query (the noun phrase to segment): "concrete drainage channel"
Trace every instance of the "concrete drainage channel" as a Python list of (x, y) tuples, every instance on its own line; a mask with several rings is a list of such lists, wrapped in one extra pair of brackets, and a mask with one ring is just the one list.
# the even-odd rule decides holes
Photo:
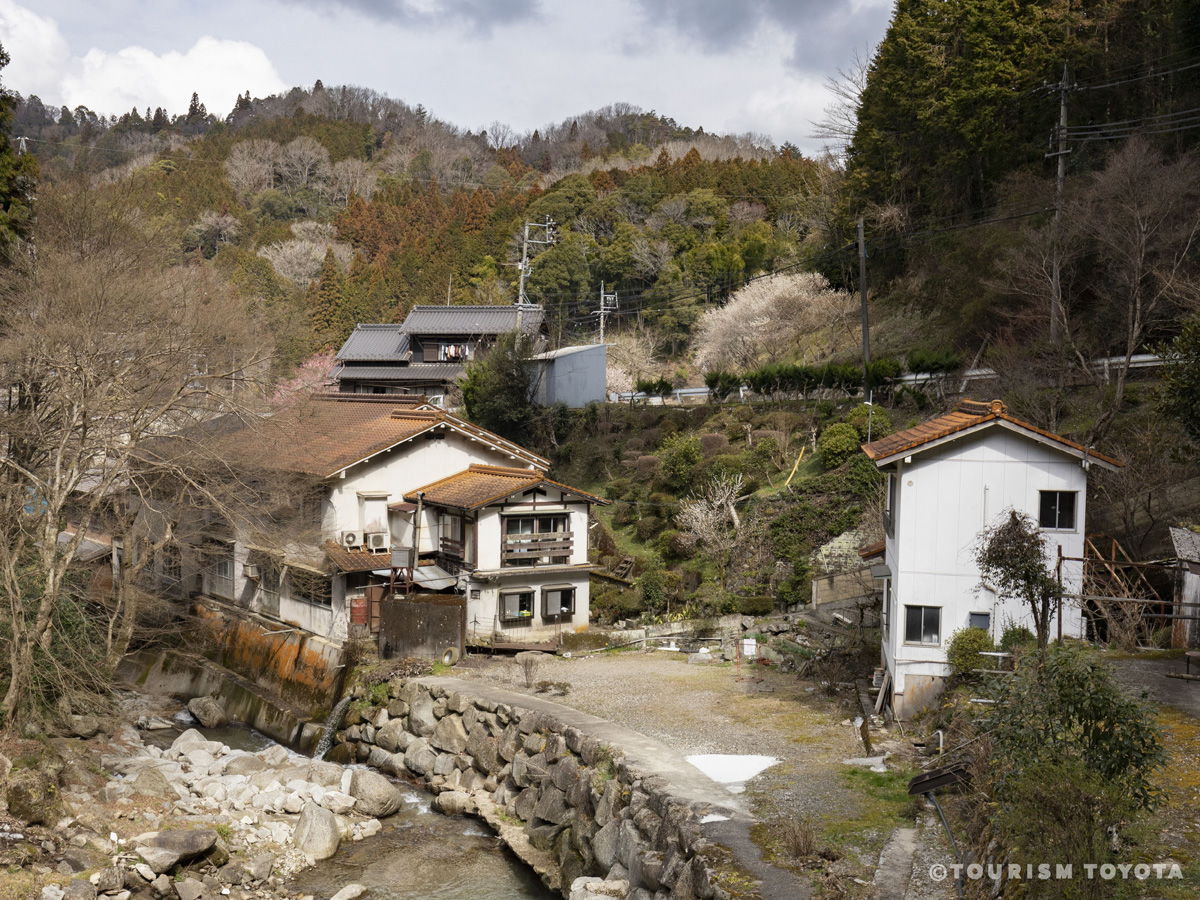
[(660, 743), (614, 724), (544, 700), (448, 678), (430, 677), (390, 682), (388, 702), (359, 711), (357, 723), (339, 732), (330, 760), (362, 763), (420, 784), (435, 793), (434, 806), (444, 813), (477, 815), (485, 819), (507, 846), (536, 871), (546, 885), (571, 900), (630, 897), (636, 900), (706, 900), (748, 895), (748, 875), (759, 882), (757, 894), (765, 900), (807, 898), (807, 886), (792, 874), (764, 864), (748, 834), (753, 820), (738, 800)]

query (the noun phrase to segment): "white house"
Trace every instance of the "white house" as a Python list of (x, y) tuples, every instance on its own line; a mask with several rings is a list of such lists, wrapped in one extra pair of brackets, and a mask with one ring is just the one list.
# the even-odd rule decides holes
[(475, 634), (487, 635), (494, 629), (514, 639), (536, 640), (550, 632), (587, 628), (589, 610), (587, 540), (590, 504), (608, 501), (545, 479), (550, 462), (518, 445), (441, 410), (394, 395), (373, 396), (344, 393), (323, 395), (274, 417), (264, 430), (236, 432), (228, 440), (230, 452), (259, 458), (269, 469), (308, 481), (308, 497), (285, 530), (215, 523), (194, 553), (194, 575), (185, 560), (167, 558), (161, 566), (165, 582), (193, 584), (192, 591), (230, 602), (335, 641), (347, 639), (352, 609), (392, 579), (393, 551), (416, 550), (415, 586), (418, 591), (455, 592), (467, 598), (467, 621), (476, 623)]
[[(893, 711), (899, 719), (908, 718), (939, 695), (949, 671), (945, 658), (949, 639), (957, 631), (971, 626), (987, 629), (996, 640), (1010, 621), (1033, 627), (1031, 614), (1021, 605), (1000, 600), (982, 581), (973, 557), (980, 533), (1012, 509), (1033, 516), (1047, 537), (1049, 570), (1056, 570), (1059, 556), (1083, 558), (1087, 479), (1090, 466), (1115, 469), (1123, 463), (1010, 416), (1002, 402), (981, 403), (965, 400), (951, 413), (862, 446), (865, 453), (887, 477), (885, 512), (885, 576), (881, 622), (883, 660), (890, 678)], [(1052, 635), (1083, 636), (1082, 612), (1076, 605), (1067, 603), (1051, 623)], [(1082, 571), (1080, 562), (1062, 563), (1062, 578), (1066, 594), (1079, 593)]]

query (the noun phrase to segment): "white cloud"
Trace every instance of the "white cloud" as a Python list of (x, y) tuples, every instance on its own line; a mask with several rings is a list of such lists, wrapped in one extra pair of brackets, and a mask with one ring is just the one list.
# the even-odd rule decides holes
[(69, 59), (69, 48), (54, 20), (40, 16), (10, 0), (0, 0), (0, 41), (12, 59), (1, 75), (5, 85), (26, 95), (37, 94), (47, 101), (57, 101), (60, 96), (60, 80)]
[(5, 85), (24, 94), (38, 94), (47, 105), (84, 105), (102, 114), (126, 112), (131, 108), (162, 107), (170, 114), (186, 112), (192, 93), (197, 92), (209, 111), (220, 116), (232, 109), (238, 95), (248, 88), (255, 97), (283, 91), (287, 87), (264, 51), (252, 43), (202, 36), (185, 52), (171, 50), (160, 54), (136, 45), (112, 52), (93, 47), (82, 58), (74, 57), (55, 20), (34, 13), (11, 0), (0, 0), (0, 40), (13, 59), (3, 75)]
[(286, 87), (263, 50), (249, 43), (203, 36), (185, 53), (170, 51), (159, 55), (142, 47), (132, 46), (112, 53), (93, 48), (80, 60), (74, 62), (63, 79), (62, 90), (68, 106), (85, 105), (97, 111), (124, 111), (134, 107), (162, 107), (169, 113), (186, 112), (192, 92), (197, 92), (209, 111), (220, 116), (232, 109), (238, 94), (248, 88), (256, 97), (278, 92)]

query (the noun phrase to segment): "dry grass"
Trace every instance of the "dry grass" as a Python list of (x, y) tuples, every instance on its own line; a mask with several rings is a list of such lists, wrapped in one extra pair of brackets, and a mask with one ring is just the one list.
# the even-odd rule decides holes
[(784, 821), (779, 824), (781, 842), (785, 849), (791, 856), (802, 860), (812, 857), (817, 853), (818, 845), (818, 836), (816, 827), (808, 816)]

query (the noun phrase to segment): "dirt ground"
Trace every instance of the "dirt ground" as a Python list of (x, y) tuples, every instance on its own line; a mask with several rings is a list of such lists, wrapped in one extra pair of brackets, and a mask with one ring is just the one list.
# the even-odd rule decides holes
[[(533, 676), (534, 689), (527, 688), (524, 673), (512, 658), (474, 656), (454, 668), (452, 675), (543, 697), (651, 736), (684, 756), (696, 754), (748, 754), (773, 756), (781, 761), (747, 783), (746, 790), (752, 811), (764, 825), (754, 836), (765, 858), (777, 865), (808, 871), (818, 897), (824, 893), (866, 897), (881, 848), (897, 825), (913, 825), (902, 818), (910, 805), (903, 792), (914, 761), (901, 754), (894, 760), (896, 771), (883, 775), (845, 766), (844, 759), (864, 756), (864, 747), (852, 722), (860, 711), (854, 691), (846, 688), (831, 696), (821, 687), (766, 668), (760, 680), (740, 679), (734, 665), (689, 665), (685, 653), (638, 650), (569, 658), (546, 656)], [(790, 828), (805, 821), (813, 826), (818, 854), (802, 860), (795, 853)], [(889, 733), (876, 730), (872, 740), (895, 750), (902, 749)]]

